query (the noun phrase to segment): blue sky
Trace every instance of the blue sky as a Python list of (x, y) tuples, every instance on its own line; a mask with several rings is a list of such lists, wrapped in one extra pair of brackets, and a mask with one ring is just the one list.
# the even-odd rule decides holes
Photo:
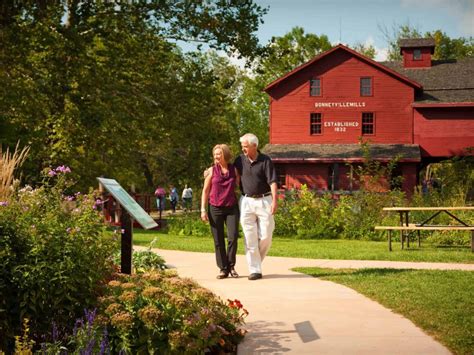
[(452, 38), (474, 36), (474, 0), (255, 0), (258, 4), (265, 7), (269, 6), (269, 12), (263, 17), (264, 23), (260, 27), (257, 33), (261, 43), (265, 44), (274, 36), (282, 36), (296, 26), (303, 27), (306, 33), (313, 33), (317, 35), (325, 34), (333, 44), (341, 43), (352, 45), (358, 43), (373, 44), (377, 51), (376, 60), (385, 60), (387, 42), (380, 28), (384, 27), (391, 33), (400, 25), (408, 23), (423, 33), (440, 29)]

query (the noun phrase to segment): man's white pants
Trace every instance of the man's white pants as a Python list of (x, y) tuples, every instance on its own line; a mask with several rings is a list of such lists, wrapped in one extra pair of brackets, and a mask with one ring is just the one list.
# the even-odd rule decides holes
[(255, 273), (262, 273), (261, 264), (267, 253), (271, 245), (273, 232), (275, 225), (274, 218), (271, 212), (272, 195), (269, 195), (261, 198), (254, 198), (242, 196), (240, 200), (240, 220), (245, 238), (245, 252), (249, 268), (250, 274)]

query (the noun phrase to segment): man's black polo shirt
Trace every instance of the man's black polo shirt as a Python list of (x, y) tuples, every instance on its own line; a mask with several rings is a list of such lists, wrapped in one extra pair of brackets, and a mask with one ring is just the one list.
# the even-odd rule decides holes
[(251, 163), (249, 159), (243, 154), (236, 158), (234, 164), (241, 177), (240, 187), (243, 194), (250, 195), (260, 195), (271, 191), (270, 185), (277, 182), (277, 178), (276, 171), (270, 157), (262, 153), (258, 153), (257, 159)]

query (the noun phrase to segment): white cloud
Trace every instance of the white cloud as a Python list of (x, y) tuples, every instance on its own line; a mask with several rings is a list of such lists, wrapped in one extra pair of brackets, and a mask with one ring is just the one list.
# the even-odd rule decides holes
[(447, 15), (456, 19), (460, 32), (462, 32), (463, 36), (474, 36), (474, 1), (470, 0), (400, 0), (401, 7), (406, 9), (419, 10), (433, 8), (433, 7), (442, 9)]
[(364, 43), (364, 45), (367, 47), (372, 46), (374, 47), (376, 52), (374, 60), (377, 61), (386, 61), (388, 56), (388, 48), (380, 48), (375, 45), (375, 42), (372, 36), (368, 36)]

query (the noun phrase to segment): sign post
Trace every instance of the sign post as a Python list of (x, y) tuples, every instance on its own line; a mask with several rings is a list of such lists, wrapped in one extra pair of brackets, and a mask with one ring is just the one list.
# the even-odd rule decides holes
[(121, 215), (121, 227), (122, 231), (121, 238), (121, 272), (124, 273), (131, 274), (132, 268), (132, 249), (133, 231), (132, 227), (134, 218), (144, 229), (149, 229), (159, 226), (146, 212), (120, 185), (115, 179), (97, 178), (99, 182), (114, 198), (123, 208)]

